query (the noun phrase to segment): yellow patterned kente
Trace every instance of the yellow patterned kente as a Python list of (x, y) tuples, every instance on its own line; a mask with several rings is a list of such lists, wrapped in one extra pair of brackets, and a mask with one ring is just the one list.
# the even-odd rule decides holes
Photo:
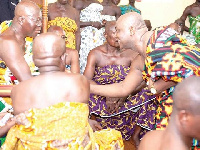
[(51, 26), (57, 26), (62, 27), (62, 28), (65, 32), (66, 40), (65, 38), (66, 42), (66, 47), (73, 48), (71, 49), (76, 49), (76, 44), (75, 33), (77, 30), (77, 26), (75, 21), (67, 17), (56, 17), (55, 19), (48, 22), (48, 29)]

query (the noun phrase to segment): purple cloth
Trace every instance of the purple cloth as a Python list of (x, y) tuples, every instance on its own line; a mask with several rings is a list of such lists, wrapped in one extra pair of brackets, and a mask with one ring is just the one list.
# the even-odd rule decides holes
[[(112, 113), (112, 115), (109, 111), (108, 113), (106, 103), (106, 98), (103, 96), (96, 95), (92, 94), (90, 96), (89, 104), (90, 114), (94, 114), (96, 116), (96, 120), (100, 123), (103, 128), (114, 128), (117, 130), (121, 131), (123, 138), (127, 140), (130, 138), (134, 131), (135, 125), (139, 125), (140, 126), (145, 130), (153, 130), (154, 128), (155, 122), (154, 117), (155, 119), (156, 106), (154, 103), (155, 96), (151, 95), (150, 91), (145, 88), (146, 89), (143, 89), (138, 93), (125, 101), (124, 105), (119, 108), (118, 112)], [(93, 79), (97, 84), (107, 84), (118, 83), (124, 80), (130, 69), (129, 67), (120, 65), (107, 65), (109, 66), (101, 67), (96, 67), (95, 72)]]

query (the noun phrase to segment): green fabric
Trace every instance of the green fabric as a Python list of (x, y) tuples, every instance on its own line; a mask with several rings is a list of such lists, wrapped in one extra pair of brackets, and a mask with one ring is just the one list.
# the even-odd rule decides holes
[(6, 136), (2, 137), (0, 139), (0, 148), (2, 146), (6, 139)]
[(0, 113), (5, 107), (5, 106), (0, 100)]
[[(1, 147), (4, 142), (5, 142), (6, 136), (2, 136), (4, 137), (0, 137), (0, 145)], [(5, 106), (0, 100), (0, 113), (5, 107)]]
[(140, 10), (139, 10), (136, 8), (130, 5), (121, 5), (120, 7), (121, 11), (121, 15), (122, 15), (126, 13), (132, 12), (136, 12), (140, 14), (141, 14)]
[(189, 16), (189, 21), (190, 25), (189, 32), (193, 35), (195, 36), (195, 40), (198, 45), (200, 42), (200, 15), (199, 15), (195, 17)]

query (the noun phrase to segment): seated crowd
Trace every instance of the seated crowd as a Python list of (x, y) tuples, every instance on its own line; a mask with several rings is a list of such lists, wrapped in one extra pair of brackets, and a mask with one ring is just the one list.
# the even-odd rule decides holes
[[(189, 38), (183, 36), (183, 31), (189, 31), (184, 22), (187, 16), (196, 17), (200, 14), (200, 1), (196, 0), (194, 4), (186, 8), (182, 16), (173, 23), (151, 30), (151, 22), (140, 17), (142, 12), (134, 7), (135, 0), (129, 0), (129, 5), (117, 6), (120, 0), (104, 0), (100, 3), (96, 0), (58, 0), (48, 6), (48, 29), (46, 34), (41, 31), (42, 25), (41, 0), (22, 0), (15, 6), (14, 17), (1, 23), (0, 30), (0, 145), (2, 150), (27, 149), (68, 149), (75, 150), (81, 149), (120, 150), (127, 149), (124, 141), (130, 141), (136, 149), (143, 150), (182, 149), (180, 150), (200, 149), (200, 129), (198, 125), (200, 121), (198, 108), (200, 107), (200, 51), (197, 31), (193, 31), (197, 28), (192, 25)], [(194, 38), (192, 43), (190, 37)]]

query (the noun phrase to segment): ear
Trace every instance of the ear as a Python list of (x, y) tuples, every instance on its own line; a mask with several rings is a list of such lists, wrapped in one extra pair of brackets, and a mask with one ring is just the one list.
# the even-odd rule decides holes
[(104, 32), (104, 37), (107, 38), (107, 34), (108, 33)]
[(191, 118), (191, 114), (185, 110), (182, 110), (178, 112), (178, 117), (180, 124), (183, 128), (187, 128), (187, 124), (188, 124)]
[(22, 25), (24, 23), (25, 19), (23, 16), (19, 16), (21, 17), (17, 17), (19, 18), (17, 19), (19, 24)]
[(65, 65), (66, 64), (66, 60), (67, 54), (65, 53), (61, 56), (62, 64)]
[(129, 27), (130, 35), (131, 36), (133, 36), (135, 33), (135, 28), (132, 26)]

